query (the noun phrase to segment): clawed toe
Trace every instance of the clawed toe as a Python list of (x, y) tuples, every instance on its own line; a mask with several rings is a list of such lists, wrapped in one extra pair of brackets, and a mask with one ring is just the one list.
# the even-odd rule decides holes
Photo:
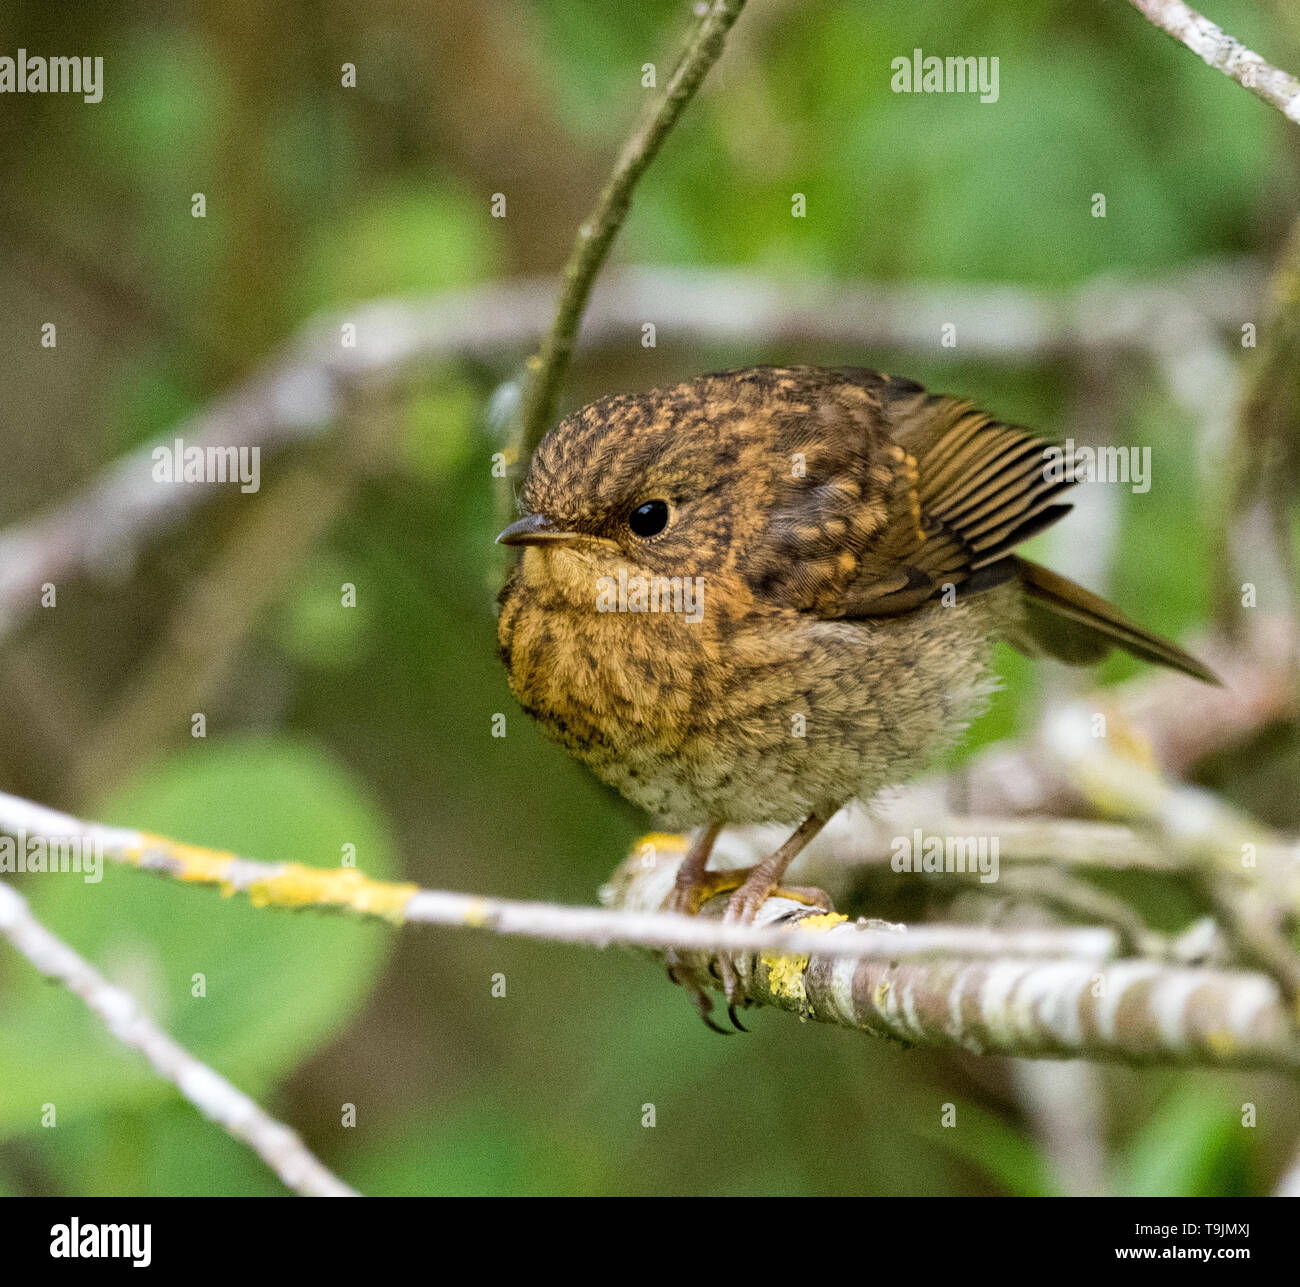
[[(779, 882), (791, 860), (824, 825), (825, 817), (812, 813), (778, 851), (752, 868), (718, 872), (707, 871), (705, 866), (719, 827), (712, 823), (694, 841), (677, 874), (676, 885), (668, 905), (672, 911), (688, 915), (697, 914), (702, 903), (714, 895), (732, 889), (722, 923), (752, 924), (765, 901), (774, 894), (829, 911), (831, 901), (823, 891), (809, 887), (780, 887)], [(713, 1001), (708, 989), (708, 982), (696, 968), (684, 965), (678, 952), (670, 950), (665, 954), (668, 976), (673, 983), (687, 988), (703, 1021), (712, 1030), (726, 1035), (728, 1031), (712, 1019)], [(727, 1005), (727, 1013), (735, 1031), (749, 1031), (737, 1018), (737, 1011), (750, 1006), (733, 959), (726, 954), (708, 959), (708, 975), (721, 986)]]

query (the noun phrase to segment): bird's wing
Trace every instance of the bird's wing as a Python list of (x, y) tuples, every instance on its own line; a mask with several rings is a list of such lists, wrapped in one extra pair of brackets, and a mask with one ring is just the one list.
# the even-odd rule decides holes
[(1073, 463), (1059, 447), (1019, 427), (997, 422), (968, 402), (930, 395), (912, 382), (887, 381), (881, 395), (889, 440), (884, 449), (891, 463), (888, 518), (859, 559), (858, 572), (841, 599), (839, 616), (854, 617), (892, 616), (912, 610), (950, 585), (965, 595), (1017, 579), (1024, 604), (1022, 621), (1008, 641), (1021, 650), (1078, 665), (1099, 661), (1115, 647), (1210, 683), (1220, 682), (1208, 668), (1175, 644), (1129, 620), (1117, 607), (1064, 577), (1015, 555), (1012, 548), (1072, 509), (1058, 498), (1075, 482)]
[(1010, 549), (1070, 511), (1058, 498), (1074, 481), (1069, 463), (1061, 449), (1024, 429), (996, 421), (967, 401), (929, 394), (911, 381), (887, 380), (881, 392), (887, 435), (882, 447), (890, 471), (887, 520), (860, 555), (857, 574), (839, 602), (837, 615), (848, 617), (893, 616), (915, 608), (950, 585), (967, 594), (1010, 579), (1019, 573)]

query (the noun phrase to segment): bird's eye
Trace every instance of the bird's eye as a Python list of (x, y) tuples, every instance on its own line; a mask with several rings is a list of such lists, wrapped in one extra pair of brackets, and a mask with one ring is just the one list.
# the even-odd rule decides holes
[(633, 510), (629, 517), (628, 522), (631, 531), (640, 538), (651, 538), (662, 532), (669, 522), (669, 508), (667, 502), (660, 500), (649, 500)]

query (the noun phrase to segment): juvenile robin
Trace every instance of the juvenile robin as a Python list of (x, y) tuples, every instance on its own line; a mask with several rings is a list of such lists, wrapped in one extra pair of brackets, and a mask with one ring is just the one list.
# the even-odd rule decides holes
[[(526, 549), (502, 592), (498, 636), (512, 691), (524, 709), (601, 778), (669, 827), (700, 829), (679, 871), (672, 906), (690, 914), (725, 884), (705, 867), (719, 830), (730, 824), (789, 823), (795, 828), (781, 848), (740, 876), (725, 917), (747, 922), (778, 886), (788, 865), (842, 805), (907, 780), (953, 743), (985, 707), (995, 687), (990, 657), (995, 640), (1073, 664), (1093, 663), (1115, 647), (1211, 683), (1216, 677), (1187, 652), (1138, 626), (1107, 601), (1013, 552), (1018, 544), (1070, 511), (1060, 498), (1074, 480), (1050, 443), (956, 398), (931, 395), (915, 382), (855, 368), (761, 367), (703, 376), (666, 390), (606, 397), (572, 414), (548, 433), (534, 455), (522, 495), (523, 516), (496, 539)], [(730, 1012), (741, 999), (733, 970), (720, 961)], [(709, 996), (696, 984), (695, 999), (709, 1025)]]

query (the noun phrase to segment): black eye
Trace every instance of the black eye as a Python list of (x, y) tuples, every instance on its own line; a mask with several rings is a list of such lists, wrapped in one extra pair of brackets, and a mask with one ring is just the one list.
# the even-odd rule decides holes
[(627, 521), (631, 530), (637, 537), (650, 538), (659, 534), (667, 525), (669, 518), (669, 508), (667, 502), (660, 500), (650, 500), (633, 510)]

